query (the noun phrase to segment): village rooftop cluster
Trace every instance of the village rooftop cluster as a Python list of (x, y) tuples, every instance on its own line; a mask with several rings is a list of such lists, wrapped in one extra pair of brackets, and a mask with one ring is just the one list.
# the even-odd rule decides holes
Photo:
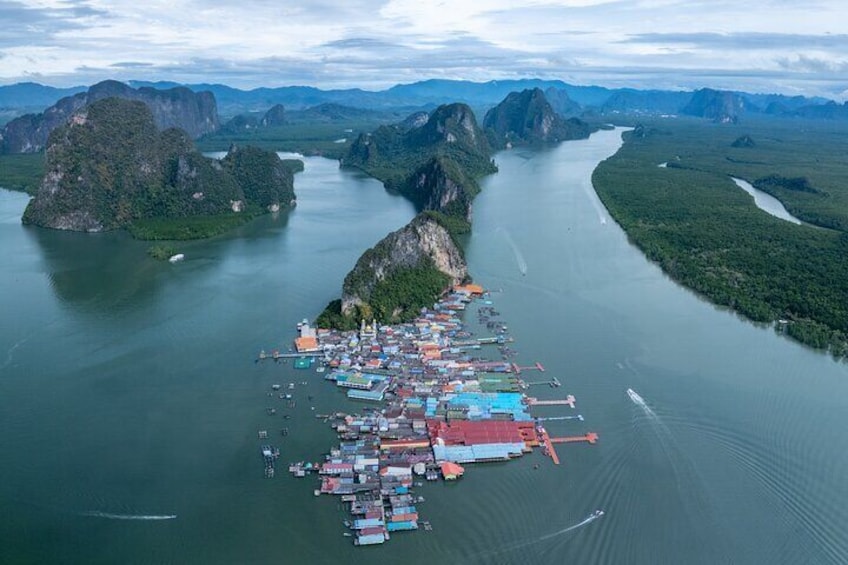
[[(541, 405), (566, 406), (573, 411), (575, 400), (571, 395), (555, 400), (539, 400), (524, 393), (533, 385), (547, 385), (558, 390), (560, 382), (556, 377), (533, 381), (521, 377), (528, 371), (545, 372), (540, 363), (523, 368), (513, 362), (512, 339), (492, 304), (491, 296), (478, 285), (460, 285), (411, 323), (381, 326), (363, 321), (359, 331), (346, 332), (312, 328), (305, 321), (299, 324), (296, 366), (309, 367), (313, 360), (322, 364), (317, 370), (353, 399), (376, 404), (363, 407), (362, 414), (338, 413), (318, 416), (330, 423), (338, 434), (339, 443), (321, 463), (293, 463), (289, 469), (297, 478), (317, 473), (321, 481), (316, 494), (338, 495), (349, 507), (351, 519), (345, 522), (356, 545), (383, 544), (394, 532), (431, 528), (429, 522), (420, 520), (417, 505), (424, 501), (412, 491), (425, 480), (455, 480), (466, 472), (462, 464), (510, 460), (540, 447), (556, 464), (560, 462), (553, 444), (578, 441), (596, 443), (597, 433), (551, 439), (543, 425), (544, 420), (584, 420), (580, 415), (533, 417), (530, 410)], [(459, 317), (471, 302), (476, 306), (478, 322), (490, 335), (476, 338)], [(277, 359), (285, 355), (261, 353), (259, 359)], [(496, 351), (498, 359), (483, 356)]]

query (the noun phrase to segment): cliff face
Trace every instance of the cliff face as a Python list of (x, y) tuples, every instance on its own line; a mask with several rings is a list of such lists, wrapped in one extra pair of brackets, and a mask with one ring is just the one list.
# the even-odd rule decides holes
[(705, 88), (695, 92), (687, 105), (681, 110), (683, 114), (706, 118), (718, 123), (737, 123), (741, 115), (750, 110), (756, 110), (743, 97), (736, 93), (728, 91), (721, 91)]
[(471, 202), (479, 191), (476, 181), (467, 177), (459, 167), (453, 161), (439, 157), (434, 157), (416, 170), (407, 181), (404, 191), (421, 209), (435, 211), (470, 221), (471, 217)]
[[(236, 210), (249, 203), (271, 206), (277, 194), (288, 205), (292, 183), (291, 174), (280, 174), (274, 167), (273, 159), (283, 167), (276, 154), (261, 151), (261, 157), (248, 159), (234, 158), (220, 162), (200, 156), (184, 131), (172, 128), (160, 133), (151, 112), (143, 102), (108, 97), (84, 107), (51, 133), (46, 152), (46, 172), (39, 191), (25, 210), (23, 222), (58, 229), (81, 231), (100, 231), (124, 227), (135, 219), (157, 217), (178, 217), (215, 214)], [(250, 175), (258, 176), (269, 195), (255, 194)], [(249, 187), (250, 198), (241, 186)]]
[(359, 167), (394, 188), (414, 170), (436, 155), (448, 156), (461, 162), (471, 175), (492, 173), (496, 170), (489, 158), (490, 148), (484, 132), (480, 128), (470, 107), (458, 103), (440, 106), (425, 119), (421, 114), (415, 114), (397, 125), (379, 127), (372, 134), (361, 134), (352, 145), (342, 162), (346, 165)]
[(410, 274), (436, 282), (440, 292), (452, 285), (460, 283), (467, 278), (467, 267), (462, 253), (446, 229), (431, 217), (421, 214), (403, 228), (390, 234), (362, 255), (354, 268), (344, 279), (341, 309), (344, 315), (350, 315), (366, 307), (383, 319), (395, 317), (402, 311), (408, 310), (413, 311), (433, 301), (434, 296), (429, 296), (420, 304), (402, 289), (391, 289), (381, 288), (385, 282), (398, 282), (398, 279)]
[(92, 86), (89, 90), (60, 100), (41, 114), (30, 114), (11, 121), (4, 127), (0, 136), (3, 153), (23, 153), (38, 152), (44, 148), (51, 132), (68, 121), (79, 110), (97, 101), (112, 97), (139, 101), (145, 104), (153, 115), (156, 126), (161, 130), (175, 127), (186, 131), (190, 137), (195, 138), (216, 131), (219, 126), (216, 103), (213, 95), (209, 92), (195, 93), (183, 86), (162, 91), (147, 87), (135, 89), (116, 81), (105, 81)]
[(283, 125), (286, 123), (285, 107), (281, 104), (276, 104), (266, 112), (261, 121), (261, 125), (264, 127), (275, 127)]
[(554, 111), (541, 90), (535, 89), (510, 93), (500, 104), (488, 111), (482, 124), (489, 134), (493, 146), (502, 147), (511, 144), (532, 144), (556, 142), (571, 139), (587, 138), (591, 131), (590, 127), (576, 117), (565, 121)]

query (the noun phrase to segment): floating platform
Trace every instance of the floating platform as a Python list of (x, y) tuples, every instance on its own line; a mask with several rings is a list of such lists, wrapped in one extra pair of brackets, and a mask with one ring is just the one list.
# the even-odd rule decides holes
[(538, 362), (533, 365), (529, 366), (520, 366), (514, 363), (511, 364), (512, 370), (514, 373), (519, 374), (523, 371), (533, 370), (537, 370), (544, 373), (545, 369), (541, 363)]
[(534, 397), (527, 397), (527, 402), (529, 406), (546, 406), (567, 405), (571, 407), (571, 408), (575, 408), (575, 404), (576, 398), (572, 395), (568, 395), (565, 399), (545, 400), (540, 400)]
[(599, 438), (598, 433), (590, 432), (582, 436), (573, 436), (550, 438), (550, 443), (563, 443), (586, 442), (590, 444), (596, 444)]

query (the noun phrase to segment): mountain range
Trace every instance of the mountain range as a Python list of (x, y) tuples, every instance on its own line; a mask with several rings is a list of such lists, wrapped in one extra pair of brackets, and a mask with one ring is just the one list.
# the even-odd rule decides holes
[[(680, 114), (701, 91), (722, 92), (709, 89), (694, 91), (638, 90), (627, 88), (612, 89), (598, 86), (573, 85), (559, 80), (525, 79), (482, 82), (433, 79), (414, 83), (399, 85), (380, 91), (353, 89), (324, 90), (308, 86), (267, 87), (243, 90), (220, 84), (194, 84), (182, 85), (170, 82), (149, 82), (129, 81), (129, 86), (136, 88), (170, 89), (184, 86), (196, 92), (209, 92), (214, 95), (220, 115), (226, 118), (249, 112), (261, 113), (280, 103), (289, 111), (300, 110), (323, 104), (334, 104), (361, 109), (409, 111), (424, 109), (429, 111), (439, 105), (456, 102), (465, 103), (482, 115), (512, 92), (536, 88), (542, 89), (556, 111), (566, 117), (588, 110), (604, 115), (626, 114)], [(820, 97), (810, 97), (724, 91), (744, 101), (744, 112), (772, 116), (791, 116), (840, 119), (848, 115), (848, 107)], [(0, 108), (6, 115), (30, 112), (36, 107), (44, 108), (64, 97), (83, 91), (85, 87), (59, 89), (32, 83), (0, 86)], [(689, 108), (698, 116), (698, 108)]]

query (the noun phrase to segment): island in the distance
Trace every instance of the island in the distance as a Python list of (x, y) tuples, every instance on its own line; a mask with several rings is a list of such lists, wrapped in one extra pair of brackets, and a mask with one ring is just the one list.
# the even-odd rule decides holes
[(40, 188), (23, 213), (24, 223), (57, 229), (94, 232), (125, 228), (140, 239), (192, 239), (215, 235), (242, 223), (258, 214), (294, 205), (293, 175), (300, 163), (283, 162), (275, 153), (251, 147), (232, 148), (226, 157), (220, 161), (202, 156), (182, 129), (170, 128), (160, 131), (149, 107), (140, 101), (112, 97), (99, 100), (78, 110), (64, 124), (51, 131), (46, 150), (46, 171)]
[(385, 324), (412, 320), (423, 307), (429, 307), (447, 290), (469, 278), (462, 248), (457, 237), (471, 230), (472, 202), (480, 190), (477, 179), (498, 170), (491, 158), (493, 147), (508, 147), (517, 144), (532, 145), (585, 137), (592, 131), (589, 125), (577, 119), (565, 120), (554, 112), (541, 90), (535, 89), (510, 94), (486, 115), (487, 129), (480, 128), (471, 108), (461, 103), (440, 106), (429, 115), (414, 114), (399, 124), (379, 127), (374, 133), (360, 135), (341, 164), (357, 167), (383, 181), (387, 188), (401, 193), (415, 204), (420, 212), (407, 226), (391, 234), (363, 254), (344, 281), (341, 299), (331, 302), (317, 320), (319, 327), (352, 329), (363, 319), (378, 319)]

